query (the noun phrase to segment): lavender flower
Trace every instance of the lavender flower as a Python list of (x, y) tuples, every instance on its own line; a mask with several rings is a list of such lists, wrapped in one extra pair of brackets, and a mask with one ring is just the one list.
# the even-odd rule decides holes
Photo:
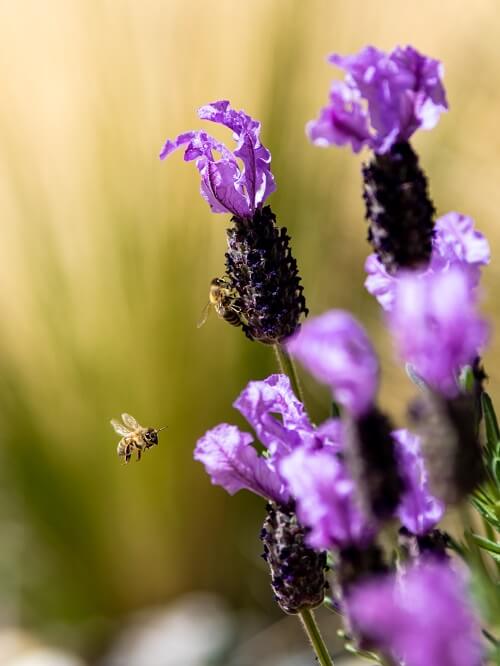
[(479, 627), (473, 610), (468, 600), (463, 578), (452, 570), (446, 562), (432, 561), (409, 569), (401, 579), (391, 576), (365, 583), (351, 590), (346, 606), (352, 625), (362, 639), (362, 643), (388, 653), (397, 661), (404, 660), (405, 666), (428, 666), (433, 663), (442, 666), (478, 666), (482, 664)]
[[(214, 483), (223, 487), (232, 494), (244, 488), (268, 499), (267, 515), (261, 534), (264, 545), (264, 557), (270, 568), (274, 593), (281, 608), (288, 613), (296, 613), (305, 608), (312, 608), (322, 603), (326, 586), (325, 575), (326, 555), (307, 545), (305, 528), (297, 519), (294, 509), (294, 497), (280, 471), (280, 461), (298, 448), (312, 450), (325, 448), (334, 452), (339, 445), (331, 438), (339, 435), (338, 429), (328, 422), (321, 428), (315, 429), (308, 420), (303, 407), (291, 390), (289, 379), (283, 375), (272, 375), (265, 380), (250, 382), (233, 404), (254, 427), (261, 442), (267, 449), (266, 455), (260, 457), (252, 445), (252, 436), (239, 430), (236, 426), (222, 424), (209, 431), (197, 441), (194, 457), (204, 464)], [(281, 421), (274, 417), (276, 413), (281, 417)]]
[[(422, 275), (445, 272), (454, 266), (460, 267), (467, 275), (471, 288), (477, 287), (480, 279), (481, 267), (489, 263), (490, 259), (490, 250), (488, 242), (484, 235), (475, 229), (474, 222), (471, 218), (455, 212), (451, 212), (436, 220), (435, 231), (432, 241), (432, 253), (430, 262), (426, 270), (417, 273)], [(391, 310), (393, 306), (398, 279), (398, 275), (391, 275), (374, 253), (366, 259), (365, 268), (368, 275), (365, 284), (368, 291), (376, 297), (382, 307), (386, 310)]]
[(298, 334), (289, 341), (287, 347), (291, 354), (299, 359), (318, 380), (330, 386), (336, 400), (347, 409), (345, 436), (347, 461), (356, 484), (358, 493), (364, 509), (375, 518), (381, 519), (389, 517), (396, 508), (403, 485), (398, 468), (391, 431), (390, 421), (374, 406), (379, 380), (379, 365), (373, 348), (365, 332), (352, 316), (347, 313), (333, 310), (307, 322)]
[(456, 379), (461, 367), (472, 363), (478, 354), (478, 350), (486, 344), (488, 336), (488, 325), (476, 312), (476, 297), (470, 286), (469, 279), (464, 271), (455, 266), (444, 273), (432, 273), (419, 277), (409, 274), (398, 279), (394, 306), (389, 318), (389, 324), (401, 357), (412, 365), (417, 374), (432, 388), (450, 398), (458, 395), (458, 385)]
[[(260, 142), (260, 124), (242, 111), (236, 111), (229, 108), (230, 102), (225, 99), (201, 107), (198, 112), (199, 117), (225, 126), (232, 130), (237, 143), (236, 149), (232, 151), (205, 132), (201, 131), (190, 131), (179, 135), (173, 140), (167, 140), (160, 154), (160, 159), (164, 159), (181, 146), (185, 146), (184, 161), (196, 160), (196, 166), (201, 176), (201, 193), (214, 213), (229, 213), (239, 218), (251, 218), (267, 198), (276, 188), (274, 178), (270, 170), (271, 154)], [(239, 159), (243, 165), (241, 169)]]
[(419, 165), (417, 156), (408, 142), (417, 129), (429, 129), (435, 126), (441, 113), (448, 108), (442, 80), (442, 68), (440, 63), (407, 46), (403, 49), (399, 47), (387, 54), (373, 47), (367, 47), (355, 55), (344, 57), (334, 53), (329, 60), (346, 71), (345, 82), (335, 82), (331, 90), (330, 104), (321, 111), (319, 119), (308, 124), (307, 131), (313, 143), (321, 146), (350, 144), (355, 153), (365, 145), (375, 151), (375, 158), (363, 167), (364, 197), (369, 225), (368, 240), (372, 245), (378, 258), (388, 273), (392, 274), (401, 268), (425, 267), (429, 262), (432, 246), (434, 206), (427, 193), (427, 180)]
[(427, 472), (420, 449), (421, 445), (418, 437), (404, 429), (393, 432), (393, 436), (396, 442), (396, 449), (405, 484), (405, 490), (402, 495), (397, 511), (398, 516), (402, 524), (410, 533), (420, 536), (425, 535), (434, 529), (444, 515), (445, 507), (443, 503), (431, 495), (428, 488)]
[(364, 145), (379, 153), (386, 153), (395, 143), (407, 141), (417, 129), (430, 129), (437, 124), (440, 114), (448, 108), (445, 92), (442, 83), (442, 66), (438, 61), (423, 55), (410, 46), (403, 48), (397, 47), (389, 55), (369, 45), (356, 55), (344, 57), (334, 53), (328, 60), (346, 71), (346, 81), (333, 83), (330, 98), (330, 104), (321, 111), (319, 119), (308, 124), (307, 131), (312, 142), (319, 146), (350, 144), (354, 152), (359, 152)]
[(268, 344), (279, 343), (297, 330), (301, 317), (308, 314), (296, 262), (289, 246), (290, 238), (285, 227), (277, 228), (275, 216), (269, 206), (262, 206), (276, 187), (270, 168), (271, 154), (260, 142), (260, 124), (242, 111), (230, 110), (228, 101), (222, 100), (201, 107), (198, 113), (200, 118), (224, 125), (232, 130), (238, 146), (233, 152), (203, 131), (193, 131), (181, 134), (174, 140), (167, 140), (160, 154), (162, 160), (181, 146), (185, 146), (184, 160), (195, 160), (201, 176), (201, 193), (214, 213), (232, 213), (233, 226), (227, 230), (226, 274), (225, 279), (229, 293), (234, 295), (241, 327), (248, 338)]

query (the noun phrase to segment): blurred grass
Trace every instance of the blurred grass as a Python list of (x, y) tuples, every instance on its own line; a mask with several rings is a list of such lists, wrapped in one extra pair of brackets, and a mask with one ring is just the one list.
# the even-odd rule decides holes
[[(211, 486), (200, 465), (192, 462), (193, 443), (209, 426), (238, 419), (230, 404), (248, 380), (274, 371), (273, 355), (213, 317), (201, 331), (196, 326), (212, 276), (221, 274), (228, 218), (212, 215), (199, 195), (196, 171), (178, 156), (162, 164), (157, 157), (164, 138), (197, 126), (196, 107), (223, 97), (262, 120), (264, 143), (271, 149), (278, 190), (271, 201), (278, 218), (291, 231), (312, 315), (330, 307), (347, 307), (363, 320), (375, 339), (384, 363), (383, 405), (401, 418), (412, 389), (392, 357), (379, 310), (363, 289), (363, 262), (367, 252), (359, 176), (360, 159), (343, 150), (318, 150), (306, 143), (304, 125), (324, 103), (334, 70), (324, 62), (329, 51), (352, 52), (369, 42), (386, 49), (407, 42), (444, 61), (451, 111), (432, 133), (421, 133), (415, 140), (439, 214), (455, 209), (473, 216), (491, 242), (494, 259), (499, 246), (498, 199), (500, 135), (497, 130), (500, 14), (494, 1), (471, 4), (462, 0), (422, 1), (417, 11), (411, 3), (256, 0), (252, 3), (143, 0), (0, 2), (0, 81), (4, 102), (0, 111), (0, 218), (3, 226), (0, 247), (0, 409), (2, 504), (0, 527), (6, 553), (0, 563), (0, 588), (6, 621), (20, 621), (87, 651), (97, 650), (126, 611), (196, 588), (215, 588), (238, 605), (273, 612), (266, 580), (254, 556), (262, 503), (244, 494), (231, 498)], [(116, 439), (108, 421), (126, 409), (147, 425), (168, 425), (158, 448), (139, 465), (119, 466), (115, 453)], [(495, 259), (485, 276), (486, 309), (498, 328), (500, 313), (495, 297), (500, 265)], [(498, 338), (486, 356), (492, 394), (498, 396)], [(321, 416), (324, 392), (304, 377), (315, 415)]]

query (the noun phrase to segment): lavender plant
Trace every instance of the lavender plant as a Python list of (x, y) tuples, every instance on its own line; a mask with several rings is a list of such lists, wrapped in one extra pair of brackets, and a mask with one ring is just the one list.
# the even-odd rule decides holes
[[(451, 212), (436, 220), (425, 176), (409, 140), (417, 129), (432, 129), (447, 106), (440, 63), (408, 47), (386, 54), (370, 46), (351, 57), (331, 56), (330, 61), (346, 71), (345, 81), (333, 83), (329, 103), (306, 128), (312, 143), (322, 146), (350, 146), (355, 153), (367, 147), (374, 155), (362, 169), (363, 191), (369, 228), (368, 239), (375, 252), (366, 260), (367, 290), (379, 300), (397, 350), (420, 394), (407, 408), (414, 431), (397, 429), (377, 405), (380, 370), (376, 353), (363, 327), (348, 313), (334, 309), (299, 325), (307, 311), (287, 232), (279, 228), (266, 200), (275, 188), (268, 150), (260, 143), (260, 124), (224, 100), (200, 108), (200, 117), (232, 128), (238, 146), (233, 152), (202, 131), (184, 133), (164, 145), (161, 158), (185, 145), (185, 161), (195, 160), (201, 176), (201, 193), (215, 213), (231, 213), (224, 278), (237, 301), (242, 330), (251, 339), (276, 346), (282, 373), (249, 383), (233, 404), (254, 430), (255, 436), (225, 422), (211, 429), (196, 443), (195, 458), (204, 465), (213, 482), (233, 494), (244, 488), (266, 499), (266, 515), (260, 535), (276, 601), (284, 612), (300, 616), (321, 666), (333, 663), (313, 617), (313, 609), (324, 603), (342, 615), (346, 650), (380, 664), (414, 666), (478, 666), (497, 656), (500, 603), (497, 592), (500, 549), (496, 536), (500, 526), (500, 431), (491, 399), (484, 390), (485, 374), (479, 358), (489, 338), (489, 327), (478, 311), (480, 268), (489, 262), (489, 244), (467, 216)], [(309, 418), (291, 358), (297, 359), (318, 381), (328, 386), (337, 409), (335, 416), (316, 426)], [(461, 535), (453, 537), (438, 528), (448, 509), (459, 507)]]

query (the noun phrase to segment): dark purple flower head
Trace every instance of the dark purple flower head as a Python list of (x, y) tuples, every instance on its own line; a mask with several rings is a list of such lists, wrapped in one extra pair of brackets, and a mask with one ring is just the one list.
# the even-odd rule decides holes
[(214, 213), (229, 213), (239, 218), (251, 218), (268, 197), (276, 188), (274, 178), (270, 170), (271, 154), (260, 142), (260, 124), (242, 111), (237, 111), (229, 108), (229, 101), (221, 100), (201, 107), (198, 112), (199, 117), (225, 126), (233, 131), (233, 136), (237, 143), (236, 149), (231, 151), (204, 131), (192, 131), (181, 134), (174, 140), (167, 140), (160, 154), (160, 158), (164, 159), (181, 146), (185, 146), (184, 160), (189, 161), (195, 160), (201, 176), (201, 193)]
[(464, 579), (445, 562), (430, 562), (412, 567), (399, 579), (394, 576), (387, 576), (365, 583), (353, 588), (346, 602), (347, 611), (354, 630), (362, 637), (364, 643), (375, 647), (392, 656), (398, 663), (403, 659), (406, 666), (478, 666), (482, 663), (479, 626), (468, 599)]
[(467, 274), (456, 266), (446, 272), (426, 275), (421, 277), (410, 274), (402, 275), (398, 280), (394, 305), (389, 317), (389, 324), (400, 355), (431, 388), (450, 398), (458, 395), (457, 375), (463, 366), (472, 364), (480, 349), (486, 344), (488, 337), (488, 325), (478, 314), (476, 308), (476, 293), (471, 290)]
[(288, 341), (287, 347), (291, 354), (301, 362), (317, 380), (330, 386), (336, 400), (356, 416), (360, 416), (368, 410), (374, 401), (379, 382), (379, 364), (371, 343), (361, 325), (348, 313), (340, 310), (332, 310), (305, 323), (297, 334)]
[(210, 430), (197, 441), (194, 458), (203, 463), (214, 484), (222, 485), (231, 495), (244, 487), (277, 503), (285, 504), (289, 499), (289, 493), (279, 472), (279, 460), (299, 447), (313, 450), (325, 448), (331, 451), (339, 451), (341, 430), (336, 422), (327, 421), (316, 429), (309, 421), (302, 404), (296, 397), (291, 389), (289, 379), (285, 375), (275, 374), (262, 381), (253, 381), (244, 389), (234, 404), (255, 430), (258, 438), (267, 450), (265, 456), (260, 456), (252, 445), (253, 437), (232, 425), (222, 424)]
[(402, 429), (392, 432), (396, 446), (396, 451), (401, 472), (404, 480), (405, 488), (398, 507), (397, 514), (403, 526), (414, 535), (424, 535), (434, 529), (444, 515), (445, 508), (444, 503), (432, 496), (428, 488), (427, 474), (420, 448), (420, 441), (418, 437), (406, 430)]
[(311, 529), (306, 539), (312, 547), (323, 549), (348, 547), (354, 545), (361, 545), (370, 541), (373, 536), (373, 530), (356, 504), (354, 483), (340, 459), (330, 450), (325, 449), (313, 451), (300, 447), (280, 462), (280, 471), (296, 501), (297, 514), (301, 522)]
[[(429, 266), (423, 271), (415, 271), (415, 274), (423, 275), (444, 272), (455, 266), (460, 267), (466, 274), (472, 288), (477, 286), (480, 279), (481, 267), (489, 263), (490, 259), (490, 251), (489, 244), (485, 236), (475, 229), (474, 222), (471, 218), (456, 212), (451, 212), (436, 220), (434, 236), (432, 243), (432, 254)], [(371, 254), (366, 260), (365, 269), (368, 274), (365, 284), (368, 291), (376, 297), (382, 307), (389, 311), (393, 307), (398, 276), (389, 274), (375, 254)]]
[(208, 432), (198, 440), (195, 450), (194, 458), (202, 463), (210, 476), (213, 484), (222, 486), (229, 494), (234, 494), (238, 491), (245, 488), (265, 498), (280, 503), (286, 504), (289, 499), (289, 495), (281, 479), (265, 457), (260, 457), (252, 445), (253, 439), (249, 433), (241, 432), (236, 426), (225, 424), (220, 424)]
[(431, 129), (437, 124), (440, 114), (448, 108), (442, 80), (442, 66), (438, 61), (423, 55), (410, 46), (403, 48), (398, 47), (388, 54), (370, 46), (351, 56), (330, 55), (329, 61), (346, 71), (345, 82), (334, 82), (331, 91), (329, 105), (321, 110), (319, 118), (307, 125), (307, 133), (314, 144), (321, 146), (350, 144), (353, 152), (359, 152), (364, 145), (379, 153), (385, 153), (396, 143), (408, 140), (417, 129)]

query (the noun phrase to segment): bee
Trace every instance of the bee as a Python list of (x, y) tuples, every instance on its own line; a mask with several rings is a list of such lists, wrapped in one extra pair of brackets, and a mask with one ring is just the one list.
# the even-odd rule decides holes
[(198, 324), (198, 328), (204, 325), (212, 308), (213, 308), (219, 317), (233, 326), (242, 326), (241, 301), (235, 294), (234, 290), (231, 288), (226, 279), (222, 278), (215, 278), (210, 282), (209, 296), (209, 300), (203, 311), (201, 319)]
[(124, 413), (121, 416), (123, 423), (115, 419), (111, 419), (111, 424), (117, 434), (121, 435), (122, 437), (117, 446), (117, 453), (120, 458), (124, 458), (127, 464), (130, 460), (133, 452), (136, 451), (137, 461), (141, 459), (142, 452), (158, 444), (158, 433), (166, 427), (163, 427), (158, 429), (142, 427), (135, 418), (128, 414)]

